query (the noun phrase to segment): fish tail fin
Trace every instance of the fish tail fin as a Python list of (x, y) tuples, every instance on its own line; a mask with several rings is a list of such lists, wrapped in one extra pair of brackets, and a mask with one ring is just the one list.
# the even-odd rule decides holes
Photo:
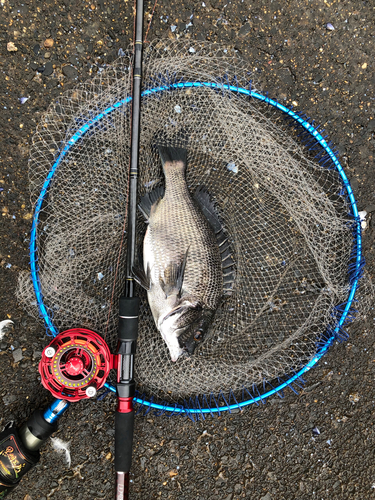
[(183, 148), (170, 147), (164, 146), (158, 146), (158, 149), (162, 164), (165, 176), (169, 172), (173, 170), (179, 170), (185, 172), (187, 160), (187, 150)]

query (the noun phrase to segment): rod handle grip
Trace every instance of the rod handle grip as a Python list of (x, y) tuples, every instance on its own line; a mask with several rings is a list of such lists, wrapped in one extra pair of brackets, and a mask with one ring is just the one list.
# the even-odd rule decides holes
[(121, 297), (119, 303), (119, 320), (118, 337), (120, 341), (127, 341), (136, 340), (138, 335), (138, 318), (140, 305), (140, 301), (138, 297)]
[(133, 432), (134, 430), (134, 410), (128, 411), (130, 412), (122, 413), (116, 410), (115, 417), (115, 468), (116, 472), (124, 472), (126, 473), (130, 471), (132, 458)]

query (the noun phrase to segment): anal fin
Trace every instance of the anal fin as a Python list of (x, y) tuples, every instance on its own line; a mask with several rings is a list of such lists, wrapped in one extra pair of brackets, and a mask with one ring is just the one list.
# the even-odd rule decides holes
[(139, 210), (140, 210), (144, 217), (146, 222), (148, 222), (151, 213), (152, 207), (158, 203), (164, 196), (165, 189), (163, 185), (159, 185), (151, 191), (147, 193), (142, 197), (138, 206)]
[(132, 269), (132, 273), (134, 278), (136, 282), (146, 290), (149, 291), (151, 288), (151, 284), (150, 271), (148, 266), (147, 268), (147, 272), (145, 272), (142, 268), (138, 267), (133, 267)]

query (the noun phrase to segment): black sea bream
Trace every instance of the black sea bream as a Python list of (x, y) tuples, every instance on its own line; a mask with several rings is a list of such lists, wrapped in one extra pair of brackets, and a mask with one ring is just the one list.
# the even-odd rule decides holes
[[(158, 147), (165, 177), (165, 189), (157, 188), (142, 199), (139, 207), (147, 219), (148, 225), (143, 244), (143, 270), (134, 270), (135, 278), (148, 290), (148, 299), (155, 323), (168, 347), (172, 361), (176, 361), (182, 353), (192, 354), (196, 346), (202, 339), (223, 296), (223, 273), (222, 264), (223, 254), (220, 246), (225, 246), (226, 240), (222, 232), (222, 228), (205, 191), (197, 192), (197, 201), (190, 196), (185, 177), (187, 151), (185, 149), (166, 147)], [(226, 256), (229, 265), (234, 265), (228, 249)], [(209, 217), (215, 219), (209, 223), (202, 210), (207, 210)]]

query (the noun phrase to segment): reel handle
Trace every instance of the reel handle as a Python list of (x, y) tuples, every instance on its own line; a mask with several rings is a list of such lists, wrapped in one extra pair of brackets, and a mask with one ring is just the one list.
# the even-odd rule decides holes
[(26, 423), (19, 430), (14, 422), (8, 423), (0, 434), (0, 499), (5, 498), (17, 486), (24, 475), (39, 461), (40, 457), (39, 449), (44, 442), (57, 430), (57, 422), (59, 418), (65, 411), (70, 404), (65, 401), (55, 400), (45, 412), (38, 410), (34, 412)]

